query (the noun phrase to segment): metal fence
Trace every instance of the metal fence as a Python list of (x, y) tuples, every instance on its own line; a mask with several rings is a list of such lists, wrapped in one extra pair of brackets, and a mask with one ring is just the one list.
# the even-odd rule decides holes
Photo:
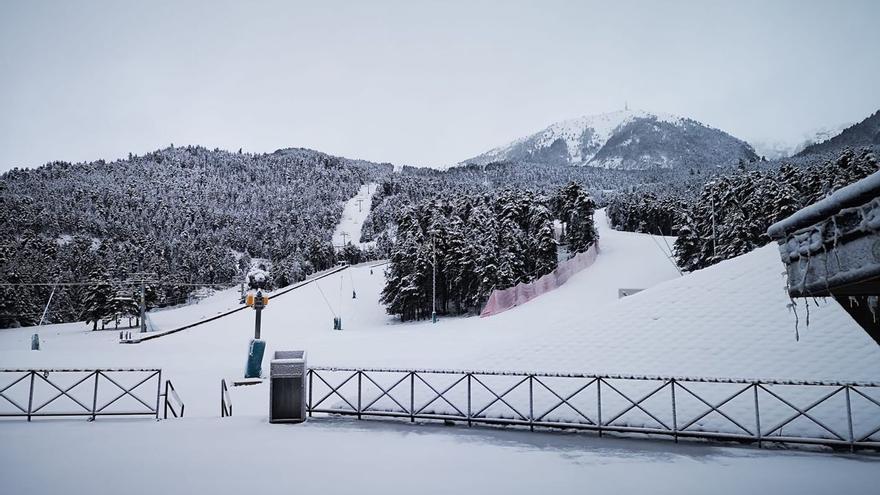
[(28, 421), (35, 417), (85, 416), (93, 420), (99, 416), (152, 416), (159, 419), (160, 398), (165, 397), (165, 417), (167, 417), (170, 389), (178, 404), (181, 417), (183, 406), (169, 380), (165, 382), (165, 394), (161, 391), (162, 373), (160, 369), (0, 369), (0, 417), (27, 417)]
[(221, 379), (221, 402), (220, 406), (221, 412), (221, 417), (231, 417), (233, 412), (233, 408), (232, 403), (227, 384), (225, 379)]
[(678, 377), (424, 370), (323, 368), (309, 368), (308, 412), (348, 415), (455, 421), (474, 423), (581, 429), (603, 432), (618, 432), (668, 435), (674, 438), (689, 437), (761, 443), (770, 442), (817, 444), (851, 448), (880, 448), (880, 383), (728, 379)]

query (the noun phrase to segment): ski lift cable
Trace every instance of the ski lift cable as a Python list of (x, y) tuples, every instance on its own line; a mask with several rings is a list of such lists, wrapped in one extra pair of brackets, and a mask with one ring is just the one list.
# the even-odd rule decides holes
[(679, 275), (684, 276), (681, 270), (678, 266), (674, 259), (667, 252), (654, 237), (656, 237), (652, 234), (648, 234), (654, 243), (675, 268)]
[(313, 285), (315, 285), (317, 288), (323, 299), (334, 317), (338, 317), (337, 316), (330, 303), (317, 281), (315, 281)]

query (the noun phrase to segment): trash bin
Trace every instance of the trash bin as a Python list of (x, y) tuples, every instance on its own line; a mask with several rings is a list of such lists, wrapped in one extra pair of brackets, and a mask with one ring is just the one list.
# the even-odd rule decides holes
[(270, 365), (270, 410), (269, 419), (270, 423), (298, 423), (306, 420), (306, 351), (276, 351)]

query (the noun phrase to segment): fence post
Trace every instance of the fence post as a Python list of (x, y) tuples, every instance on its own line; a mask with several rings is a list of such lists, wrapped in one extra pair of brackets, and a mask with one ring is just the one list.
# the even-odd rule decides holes
[(756, 381), (753, 385), (754, 395), (755, 415), (756, 429), (756, 433), (759, 449), (762, 445), (762, 433), (761, 428), (759, 407), (758, 390), (758, 384)]
[(673, 434), (675, 443), (678, 443), (677, 428), (677, 414), (676, 409), (675, 386), (675, 380), (673, 377), (670, 381), (671, 391), (672, 412)]
[(357, 371), (358, 377), (358, 390), (357, 413), (358, 420), (362, 419), (361, 415), (362, 395), (362, 371)]
[[(163, 418), (167, 420), (167, 416), (169, 404), (168, 397), (169, 381), (166, 380), (165, 384), (164, 399), (164, 409)], [(157, 399), (158, 401), (158, 396)]]
[(414, 423), (415, 418), (414, 403), (415, 403), (414, 398), (414, 387), (415, 371), (411, 371), (410, 374), (410, 415), (411, 423)]
[(308, 393), (308, 417), (312, 417), (313, 413), (312, 411), (313, 407), (313, 394), (312, 396), (313, 388), (313, 380), (314, 370), (310, 369), (309, 368), (308, 373), (309, 380), (308, 383), (309, 390)]
[(34, 385), (35, 374), (36, 372), (32, 370), (30, 373), (30, 378), (29, 399), (28, 404), (27, 421), (30, 422), (31, 420), (32, 405), (33, 401)]
[(468, 372), (467, 375), (467, 411), (468, 427), (472, 427), (472, 389), (471, 387), (472, 373)]
[[(161, 392), (162, 378), (161, 368), (157, 375), (157, 394), (155, 410), (155, 418), (158, 422), (159, 418), (159, 409)], [(166, 415), (167, 417), (167, 412)]]
[(597, 420), (598, 433), (601, 438), (602, 434), (602, 413), (601, 392), (601, 388), (602, 378), (597, 376)]
[(533, 380), (534, 376), (530, 374), (529, 377), (529, 419), (530, 431), (534, 431), (534, 426), (533, 397)]
[(92, 414), (91, 420), (94, 421), (96, 418), (96, 409), (97, 401), (98, 385), (100, 372), (98, 369), (94, 372), (95, 378), (93, 397)]
[(850, 446), (850, 451), (854, 453), (854, 441), (853, 426), (851, 406), (850, 393), (850, 385), (846, 385), (845, 390), (846, 404), (848, 423), (848, 430)]

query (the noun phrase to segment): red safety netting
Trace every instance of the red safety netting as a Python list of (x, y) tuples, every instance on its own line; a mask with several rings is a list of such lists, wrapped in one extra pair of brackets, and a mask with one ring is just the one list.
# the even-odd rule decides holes
[(557, 268), (551, 272), (529, 283), (521, 283), (513, 287), (501, 290), (497, 289), (492, 292), (480, 316), (485, 317), (497, 314), (529, 301), (564, 284), (571, 276), (593, 264), (599, 251), (598, 243), (594, 243), (586, 252), (578, 253), (570, 259), (558, 264)]

